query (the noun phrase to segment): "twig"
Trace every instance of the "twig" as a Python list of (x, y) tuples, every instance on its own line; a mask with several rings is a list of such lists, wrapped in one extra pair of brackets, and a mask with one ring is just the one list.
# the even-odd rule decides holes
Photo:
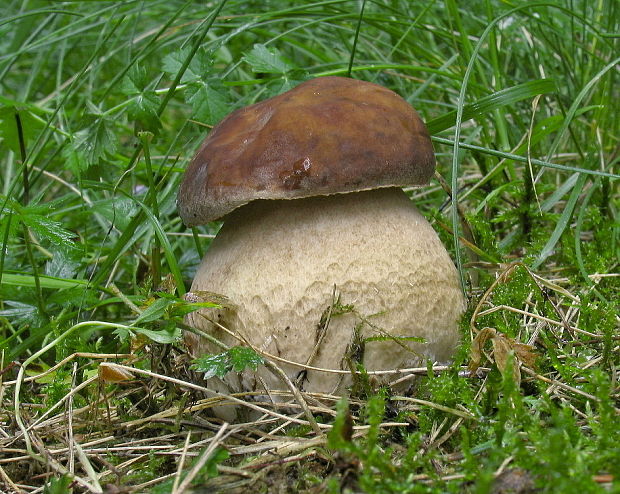
[(426, 406), (455, 415), (465, 419), (478, 421), (478, 420), (474, 415), (454, 409), (432, 402), (415, 398), (402, 396), (393, 396), (390, 401), (401, 401), (414, 403)]
[(181, 476), (187, 454), (189, 444), (191, 436), (191, 430), (187, 434), (180, 460), (178, 465), (176, 474), (174, 480), (172, 491), (173, 494), (178, 492), (179, 485), (181, 480)]
[(172, 494), (180, 494), (186, 492), (190, 484), (200, 470), (206, 463), (212, 455), (216, 448), (220, 444), (224, 434), (229, 425), (226, 421), (214, 437), (210, 445), (209, 446), (196, 462), (192, 468), (188, 473), (177, 489), (173, 489)]

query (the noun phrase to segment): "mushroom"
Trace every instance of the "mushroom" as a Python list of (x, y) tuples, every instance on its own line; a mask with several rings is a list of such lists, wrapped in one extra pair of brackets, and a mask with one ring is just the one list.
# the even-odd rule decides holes
[[(225, 328), (259, 350), (283, 359), (277, 363), (305, 391), (343, 394), (351, 381), (347, 374), (312, 370), (302, 373), (303, 365), (340, 371), (348, 369), (350, 361), (360, 361), (368, 371), (415, 367), (428, 360), (442, 362), (449, 360), (459, 340), (458, 322), (465, 305), (455, 266), (435, 232), (400, 187), (425, 185), (433, 174), (435, 162), (430, 136), (416, 111), (396, 93), (373, 83), (338, 77), (322, 77), (307, 81), (276, 97), (234, 111), (211, 131), (186, 171), (178, 198), (179, 214), (189, 227), (225, 217), (224, 224), (209, 248), (195, 276), (191, 292), (206, 291), (224, 295), (232, 302), (219, 309), (205, 309), (188, 315), (188, 323), (229, 345), (240, 344)], [(262, 369), (229, 375), (214, 388), (223, 391), (282, 389), (277, 377)], [(185, 337), (191, 355), (217, 352), (219, 348), (190, 332)]]

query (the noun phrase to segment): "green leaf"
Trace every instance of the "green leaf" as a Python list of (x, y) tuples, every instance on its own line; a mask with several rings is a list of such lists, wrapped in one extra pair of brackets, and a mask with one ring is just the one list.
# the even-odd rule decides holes
[(87, 161), (86, 157), (73, 145), (69, 146), (65, 146), (62, 150), (62, 155), (64, 162), (64, 168), (72, 173), (77, 176), (88, 169), (90, 165)]
[(130, 96), (141, 92), (146, 88), (149, 83), (146, 70), (143, 66), (140, 66), (134, 63), (121, 82), (120, 89), (122, 93)]
[(205, 355), (198, 358), (191, 367), (194, 370), (198, 372), (204, 372), (205, 374), (204, 378), (208, 379), (214, 376), (222, 378), (231, 370), (228, 354), (225, 351), (224, 353), (213, 355)]
[(255, 73), (284, 74), (296, 68), (296, 66), (282, 55), (277, 48), (268, 48), (262, 44), (255, 44), (252, 50), (243, 57), (243, 60), (249, 64)]
[(43, 491), (44, 494), (66, 494), (71, 492), (70, 486), (73, 481), (72, 476), (68, 475), (63, 475), (56, 478), (52, 478), (49, 483), (45, 484)]
[(252, 349), (248, 347), (238, 346), (229, 349), (228, 352), (233, 371), (240, 372), (249, 367), (255, 370), (264, 362), (263, 358)]
[(58, 202), (42, 204), (33, 204), (25, 207), (13, 200), (6, 200), (5, 206), (1, 210), (3, 218), (0, 230), (4, 230), (8, 226), (5, 224), (11, 217), (10, 235), (17, 233), (16, 226), (20, 223), (25, 225), (39, 236), (54, 244), (72, 248), (74, 247), (73, 239), (77, 236), (75, 234), (63, 228), (60, 222), (52, 220), (48, 216), (54, 213), (54, 207)]
[(5, 300), (4, 303), (5, 307), (11, 307), (0, 310), (0, 317), (4, 317), (12, 321), (12, 324), (20, 324), (31, 323), (36, 319), (37, 313), (37, 309), (35, 306), (16, 301)]
[(289, 73), (280, 78), (277, 78), (269, 82), (264, 93), (264, 98), (275, 96), (287, 91), (293, 88), (308, 79), (306, 71), (295, 70), (293, 73)]
[(491, 192), (482, 200), (480, 202), (477, 207), (471, 215), (476, 215), (480, 213), (487, 205), (487, 204), (492, 203), (495, 198), (498, 197), (507, 190), (512, 190), (515, 186), (515, 182), (509, 182), (491, 190)]
[(45, 274), (52, 277), (64, 279), (70, 279), (74, 277), (82, 264), (82, 257), (84, 253), (81, 244), (72, 243), (70, 248), (64, 245), (53, 243), (48, 250), (52, 253), (52, 258), (45, 263)]
[(21, 106), (6, 106), (2, 105), (0, 108), (0, 140), (14, 152), (19, 155), (20, 151), (20, 147), (17, 123), (15, 115), (19, 114), (23, 136), (25, 143), (33, 140), (40, 132), (44, 128), (44, 124), (40, 119), (35, 117), (31, 104), (27, 109)]
[(91, 166), (98, 163), (106, 154), (113, 154), (116, 150), (117, 140), (114, 131), (114, 122), (102, 114), (92, 115), (87, 119), (92, 121), (84, 128), (74, 133), (69, 145), (63, 149), (63, 155), (66, 159), (65, 167), (77, 175), (87, 170)]
[(193, 111), (193, 118), (209, 125), (215, 125), (230, 112), (230, 101), (223, 89), (217, 88), (213, 82), (205, 83), (201, 83), (187, 87), (187, 101), (192, 105)]
[[(13, 239), (17, 237), (19, 233), (19, 218), (15, 213), (14, 209), (9, 205), (15, 202), (11, 200), (6, 200), (5, 196), (0, 195), (0, 202), (4, 202), (4, 206), (0, 208), (0, 239)], [(1, 247), (6, 249), (6, 246)]]
[(223, 448), (217, 448), (210, 456), (202, 470), (205, 472), (208, 478), (212, 478), (217, 477), (219, 473), (217, 467), (220, 463), (228, 459), (230, 456), (229, 452)]
[[(65, 279), (48, 276), (39, 275), (39, 283), (42, 288), (56, 289), (57, 290), (79, 286), (88, 286), (88, 280), (80, 279)], [(1, 284), (24, 287), (35, 287), (36, 285), (34, 276), (3, 272), (2, 277)]]
[(167, 309), (170, 305), (174, 304), (174, 300), (169, 299), (165, 298), (160, 298), (152, 302), (133, 323), (133, 325), (141, 323), (150, 322), (162, 319)]
[(222, 308), (222, 306), (218, 304), (209, 302), (203, 302), (191, 303), (183, 301), (182, 302), (176, 303), (171, 307), (170, 314), (171, 316), (175, 316), (182, 317), (190, 313), (203, 308)]
[(240, 372), (248, 368), (255, 370), (264, 362), (263, 358), (250, 348), (238, 346), (230, 349), (220, 354), (212, 355), (205, 355), (195, 360), (191, 367), (196, 371), (205, 373), (205, 380), (215, 376), (222, 378), (231, 371)]
[(75, 234), (61, 227), (61, 223), (36, 214), (26, 214), (21, 216), (21, 221), (34, 232), (44, 238), (53, 243), (69, 246), (73, 246), (73, 240), (76, 236)]
[(160, 104), (160, 100), (155, 91), (146, 89), (149, 82), (145, 68), (134, 65), (123, 80), (121, 84), (121, 91), (131, 98), (127, 111), (130, 119), (139, 123), (141, 128), (155, 133), (160, 129), (161, 125), (158, 114), (158, 108)]
[(131, 220), (135, 215), (139, 209), (131, 199), (123, 197), (113, 197), (115, 198), (100, 200), (93, 204), (92, 208), (93, 212), (100, 214), (106, 219), (116, 226), (120, 231), (125, 231)]
[[(184, 84), (204, 80), (209, 74), (213, 65), (213, 58), (211, 52), (203, 48), (198, 50), (191, 61), (180, 82)], [(163, 62), (163, 71), (170, 75), (171, 77), (175, 77), (182, 68), (184, 63), (191, 51), (191, 47), (185, 47), (164, 57)]]
[(151, 131), (156, 135), (161, 127), (161, 123), (157, 112), (160, 102), (159, 98), (155, 92), (156, 91), (144, 91), (133, 97), (128, 108), (128, 117), (140, 124), (142, 129)]
[(136, 333), (141, 334), (160, 344), (171, 344), (176, 342), (180, 340), (182, 336), (182, 333), (180, 329), (172, 325), (170, 328), (157, 331), (143, 328), (132, 328)]
[[(555, 91), (557, 86), (554, 79), (541, 79), (539, 80), (531, 81), (508, 88), (499, 91), (490, 95), (486, 96), (475, 102), (464, 106), (462, 121), (464, 121), (491, 113), (495, 109), (543, 94)], [(425, 123), (431, 135), (434, 135), (455, 125), (457, 112), (458, 111), (454, 110)]]
[[(165, 56), (162, 62), (162, 67), (163, 71), (170, 75), (174, 77), (182, 67), (184, 61), (190, 53), (190, 47), (183, 47), (179, 51), (173, 52)], [(189, 70), (185, 73), (189, 72)]]
[(348, 402), (346, 398), (341, 398), (336, 405), (337, 414), (332, 428), (328, 433), (328, 447), (331, 449), (350, 451), (355, 450), (355, 445), (351, 442), (352, 422)]
[(537, 269), (549, 256), (553, 254), (555, 248), (565, 230), (567, 229), (572, 218), (575, 206), (582, 192), (587, 179), (587, 175), (580, 175), (577, 180), (560, 218), (557, 223), (555, 228), (549, 239), (543, 248), (538, 257), (532, 264), (532, 269)]

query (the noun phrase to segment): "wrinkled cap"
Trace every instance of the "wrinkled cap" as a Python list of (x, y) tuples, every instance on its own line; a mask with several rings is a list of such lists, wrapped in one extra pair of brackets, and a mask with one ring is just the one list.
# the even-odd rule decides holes
[(340, 77), (322, 77), (307, 81), (284, 93), (256, 104), (236, 110), (213, 128), (187, 169), (178, 196), (178, 208), (184, 224), (192, 226), (219, 219), (239, 207), (257, 199), (291, 199), (351, 192), (394, 186), (402, 187), (427, 184), (433, 174), (435, 165), (434, 152), (428, 132), (417, 112), (402, 98), (391, 90), (372, 83)]

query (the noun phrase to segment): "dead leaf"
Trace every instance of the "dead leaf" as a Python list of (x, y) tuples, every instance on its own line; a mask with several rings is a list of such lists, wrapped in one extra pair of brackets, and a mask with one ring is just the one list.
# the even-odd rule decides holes
[(182, 297), (187, 301), (191, 303), (210, 303), (215, 304), (225, 309), (233, 310), (237, 310), (237, 307), (227, 296), (213, 292), (201, 290), (197, 290), (192, 292), (188, 292)]
[(472, 343), (470, 351), (471, 357), (471, 361), (469, 367), (469, 371), (474, 372), (477, 370), (481, 363), (483, 353), (483, 349), (485, 344), (489, 339), (494, 337), (497, 333), (497, 332), (494, 328), (486, 327), (479, 331)]
[(493, 352), (493, 357), (498, 368), (503, 375), (507, 372), (509, 367), (511, 367), (514, 381), (518, 388), (520, 385), (521, 378), (519, 362), (512, 347), (510, 339), (509, 339), (498, 333), (495, 337), (492, 338)]
[(176, 282), (174, 278), (171, 273), (168, 273), (161, 281), (158, 287), (157, 286), (157, 291), (162, 291), (171, 294), (175, 293), (176, 287)]
[(536, 357), (533, 346), (521, 343), (516, 341), (512, 338), (507, 337), (493, 328), (484, 327), (477, 335), (472, 342), (470, 353), (471, 355), (471, 361), (469, 365), (469, 370), (474, 373), (481, 364), (484, 347), (487, 341), (491, 340), (493, 348), (492, 362), (494, 361), (501, 373), (505, 374), (512, 360), (512, 367), (513, 377), (518, 387), (520, 385), (521, 377), (520, 367), (524, 365), (531, 368), (534, 365)]
[(134, 379), (134, 377), (132, 373), (124, 369), (119, 367), (112, 363), (103, 362), (99, 364), (98, 372), (99, 374), (99, 379), (104, 382), (111, 383), (126, 381)]

